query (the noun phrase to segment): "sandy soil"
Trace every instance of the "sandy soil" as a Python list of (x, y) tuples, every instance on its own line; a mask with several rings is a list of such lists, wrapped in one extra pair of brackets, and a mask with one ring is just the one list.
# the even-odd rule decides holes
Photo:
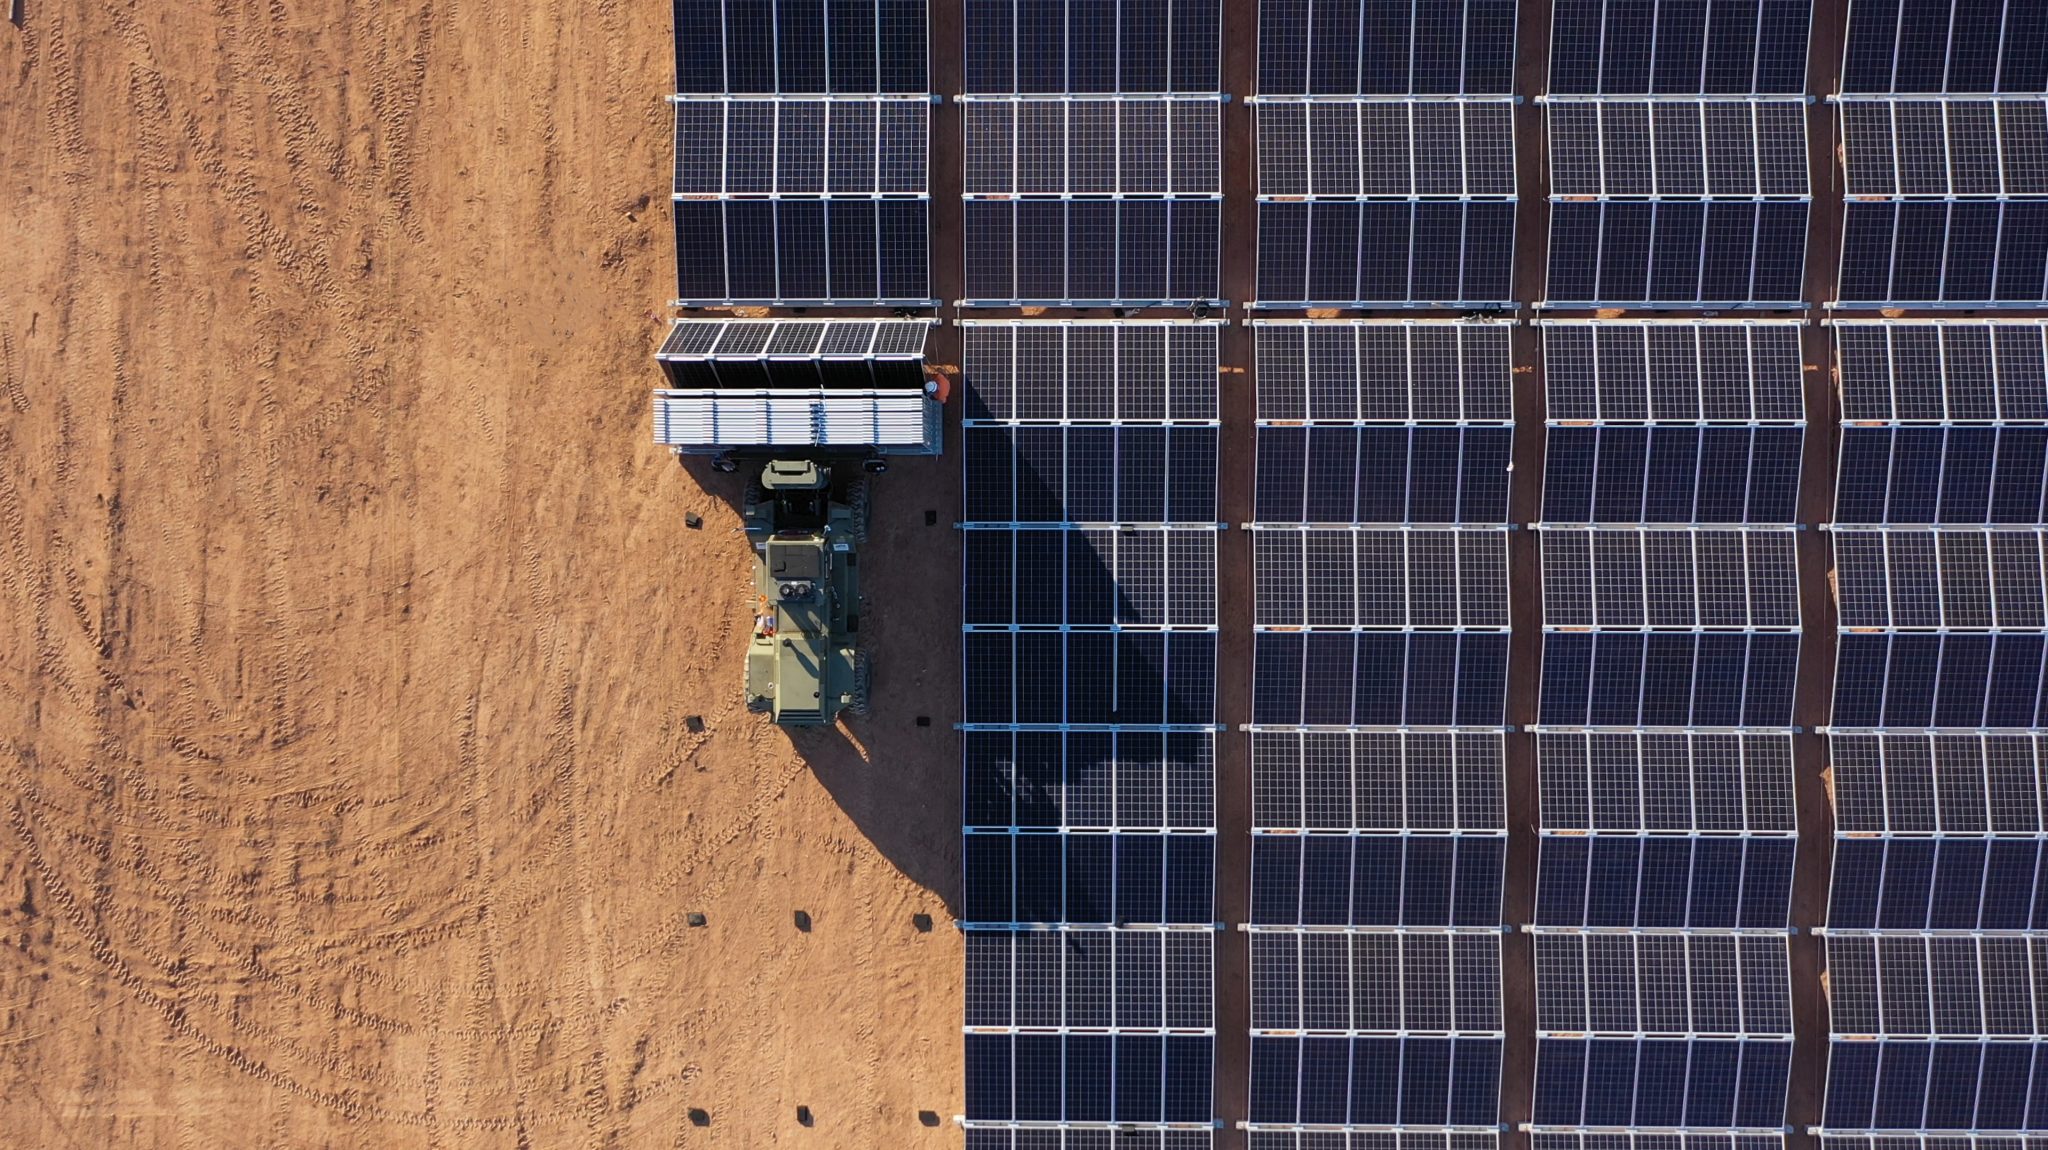
[(0, 1141), (10, 1146), (944, 1146), (958, 1143), (960, 944), (945, 907), (957, 883), (957, 568), (951, 461), (898, 468), (877, 491), (878, 538), (864, 564), (871, 594), (905, 606), (871, 613), (878, 715), (851, 729), (792, 738), (739, 709), (748, 562), (729, 479), (691, 472), (648, 444), (646, 398), (673, 260), (667, 229), (669, 10), (660, 0), (149, 3), (28, 0), (26, 25), (0, 34), (0, 756)]

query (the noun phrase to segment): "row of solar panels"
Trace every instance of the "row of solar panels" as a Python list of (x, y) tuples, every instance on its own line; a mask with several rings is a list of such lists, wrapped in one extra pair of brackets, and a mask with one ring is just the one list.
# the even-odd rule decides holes
[(969, 1146), (1208, 1146), (1214, 1121), (1215, 779), (1219, 322), (964, 321), (961, 329), (967, 415), (963, 451), (970, 492), (963, 544), (963, 893), (960, 918), (967, 931), (966, 1120)]
[[(1804, 67), (1810, 0), (1569, 0), (1554, 7), (1547, 119), (1550, 215), (1544, 300), (1549, 306), (1795, 307), (1804, 299), (1810, 192)], [(1512, 69), (1515, 17), (1511, 0), (1262, 0), (1259, 33), (1256, 306), (1276, 307), (1512, 307), (1516, 211)], [(1221, 296), (1220, 0), (976, 0), (968, 5), (963, 132), (965, 303), (996, 306), (1190, 304)], [(681, 304), (931, 304), (926, 19), (922, 0), (678, 0), (675, 218)], [(1854, 0), (1840, 116), (1847, 195), (1837, 294), (1843, 306), (2048, 304), (2048, 16), (2035, 6), (1948, 5)]]

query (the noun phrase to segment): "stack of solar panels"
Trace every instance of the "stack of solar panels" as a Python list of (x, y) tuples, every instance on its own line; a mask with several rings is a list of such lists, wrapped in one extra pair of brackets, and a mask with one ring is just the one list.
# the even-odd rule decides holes
[(1380, 1146), (1391, 1130), (1405, 1147), (1479, 1148), (1496, 1142), (1502, 1043), (1500, 947), (1504, 856), (1503, 757), (1508, 640), (1507, 501), (1512, 435), (1510, 324), (1472, 321), (1269, 321), (1255, 324), (1258, 426), (1254, 517), (1253, 848), (1250, 1146), (1263, 1150)]
[(1550, 159), (1550, 234), (1546, 299), (1548, 306), (1797, 306), (1803, 295), (1804, 252), (1809, 211), (1805, 80), (1810, 0), (1775, 0), (1706, 4), (1691, 0), (1559, 0), (1554, 9), (1547, 115)]
[(889, 454), (936, 454), (943, 444), (942, 407), (925, 396), (924, 347), (931, 324), (928, 320), (677, 319), (656, 356), (671, 386), (654, 393), (654, 442), (688, 453), (716, 453), (760, 446), (857, 448)]
[(1267, 307), (1511, 307), (1516, 199), (1513, 127), (1515, 0), (1467, 0), (1427, 5), (1368, 0), (1261, 0), (1255, 117), (1258, 198), (1257, 303)]
[[(1835, 856), (1826, 934), (1832, 1036), (1823, 1122), (1826, 1144), (1843, 1149), (1952, 1136), (1980, 1147), (2033, 1145), (2017, 1136), (2048, 1129), (2048, 871), (2048, 795), (2043, 795), (2044, 652), (2048, 652), (2048, 605), (2043, 601), (2048, 443), (2048, 326), (2041, 321), (1838, 321), (1835, 331), (1841, 386), (1842, 450), (1833, 534), (1840, 629), (1831, 737), (1836, 816)], [(1859, 2), (1851, 26), (1870, 11)]]
[(1804, 423), (1799, 321), (1550, 321), (1543, 327), (1548, 425), (1541, 531), (1545, 633), (1537, 735), (1541, 818), (1534, 932), (1538, 1045), (1532, 1131), (1544, 1150), (1577, 1150), (1614, 1131), (1686, 1133), (1689, 1146), (1779, 1143), (1783, 1126), (1792, 1042), (1787, 942), (1795, 837), (1791, 733), (1800, 625), (1794, 527)]
[(974, 1150), (1105, 1147), (1198, 1150), (1212, 1141), (1216, 596), (1215, 592), (1218, 326), (1192, 321), (965, 321), (965, 858), (967, 1145)]
[(2048, 302), (2048, 8), (2039, 3), (1916, 2), (1856, 0), (1850, 6), (1840, 110), (1847, 195), (1839, 291), (1844, 306), (1921, 304), (1926, 306), (2041, 305)]
[(1221, 208), (1220, 1), (1213, 0), (967, 0), (964, 95), (965, 304), (1147, 305), (1214, 301), (1219, 295)]
[(678, 263), (678, 304), (929, 304), (927, 148), (930, 107), (925, 0), (676, 0), (677, 75), (674, 210)]

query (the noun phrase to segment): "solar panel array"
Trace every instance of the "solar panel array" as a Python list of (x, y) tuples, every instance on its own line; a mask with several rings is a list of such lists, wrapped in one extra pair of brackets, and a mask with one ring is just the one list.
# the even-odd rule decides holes
[(672, 202), (678, 258), (677, 304), (930, 304), (927, 158), (930, 100), (926, 61), (926, 0), (676, 0), (677, 92), (674, 96), (676, 160)]
[(1560, 0), (1553, 13), (1550, 88), (1545, 98), (1550, 158), (1550, 225), (1547, 306), (1790, 307), (1802, 298), (1810, 194), (1807, 173), (1805, 59), (1811, 0), (1703, 4), (1687, 0)]
[(1787, 934), (1795, 842), (1791, 722), (1800, 628), (1795, 542), (1796, 499), (1804, 425), (1798, 321), (1557, 321), (1542, 326), (1548, 425), (1540, 530), (1544, 625), (1537, 742), (1541, 816), (1534, 927), (1538, 1040), (1532, 1128), (1543, 1145), (1582, 1145), (1600, 1129), (1666, 1129), (1758, 1145), (1783, 1127), (1792, 1045)]
[(1257, 474), (1252, 531), (1254, 614), (1250, 1137), (1254, 1146), (1320, 1146), (1341, 1136), (1475, 1150), (1496, 1140), (1502, 1047), (1500, 942), (1504, 856), (1503, 761), (1508, 632), (1507, 501), (1512, 424), (1509, 324), (1479, 321), (1259, 321), (1254, 326), (1257, 374)]
[(2011, 306), (2048, 304), (2048, 10), (2037, 4), (1919, 3), (1896, 0), (1851, 0), (1839, 110), (1846, 199), (1839, 290), (1842, 305)]
[(1252, 98), (1257, 149), (1257, 305), (1268, 307), (1511, 307), (1516, 197), (1513, 135), (1515, 6), (1512, 0), (1444, 0), (1420, 6), (1383, 0), (1261, 0), (1257, 95)]
[(2036, 1001), (2048, 1002), (2035, 954), (2048, 958), (2048, 885), (2040, 873), (2048, 832), (2042, 803), (2043, 653), (2048, 650), (2048, 617), (2043, 611), (2042, 492), (2048, 481), (2048, 325), (2041, 321), (1865, 320), (1836, 323), (1843, 440), (1833, 536), (1840, 630), (1830, 742), (1834, 770), (1836, 841), (1827, 924), (1831, 1041), (1823, 1124), (1832, 1142), (1868, 1137), (2011, 1134), (2048, 1129), (2048, 1068)]
[(963, 103), (964, 160), (965, 304), (976, 305), (1117, 305), (1184, 304), (1216, 300), (1220, 293), (1221, 160), (1220, 0), (969, 0), (966, 7), (966, 66)]
[(968, 952), (966, 1034), (968, 1146), (979, 1148), (1130, 1145), (1183, 1150), (1210, 1145), (1213, 1045), (1218, 326), (1206, 322), (1077, 321), (964, 321), (964, 910)]

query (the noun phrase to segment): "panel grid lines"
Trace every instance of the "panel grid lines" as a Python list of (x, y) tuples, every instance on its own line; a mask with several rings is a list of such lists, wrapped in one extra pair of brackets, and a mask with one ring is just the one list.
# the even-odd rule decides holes
[(1545, 101), (1552, 203), (1590, 198), (1644, 200), (1808, 200), (1810, 195), (1807, 171), (1806, 101), (1802, 98), (1685, 101), (1582, 96)]
[(1114, 1135), (1165, 1148), (1208, 1146), (1212, 1114), (1215, 801), (1217, 330), (1209, 323), (968, 322), (963, 353), (967, 408), (963, 566), (963, 922), (969, 946), (966, 1040), (968, 1145), (1024, 1149)]

